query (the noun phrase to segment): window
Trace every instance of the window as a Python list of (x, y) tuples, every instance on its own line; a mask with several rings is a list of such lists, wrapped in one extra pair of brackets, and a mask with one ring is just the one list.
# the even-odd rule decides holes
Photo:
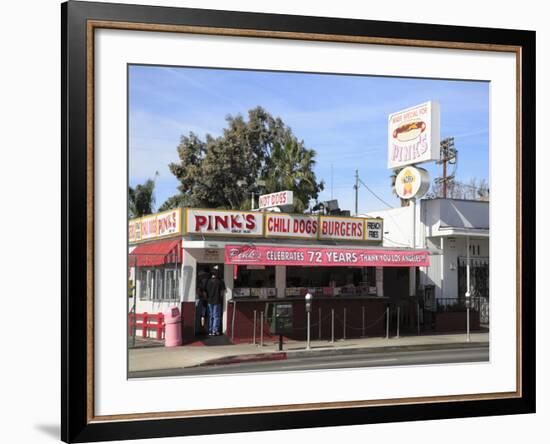
[(149, 300), (158, 302), (172, 300), (178, 300), (178, 271), (172, 266), (166, 266), (164, 267), (142, 268), (137, 272), (139, 287), (139, 296), (140, 300)]
[(376, 286), (375, 267), (293, 267), (291, 266), (287, 268), (287, 287), (322, 287), (337, 286), (335, 287), (350, 285), (356, 286), (365, 285)]
[(480, 246), (478, 243), (477, 245), (473, 244), (475, 245), (470, 245), (469, 248), (470, 254), (473, 256), (480, 256)]
[(266, 266), (252, 267), (248, 266), (244, 267), (242, 266), (238, 267), (237, 278), (234, 283), (234, 288), (275, 288), (275, 266)]
[(172, 269), (165, 269), (164, 286), (164, 299), (174, 300), (178, 299), (178, 295), (177, 290), (178, 286), (177, 279), (177, 274), (176, 270)]
[(139, 284), (139, 298), (142, 300), (151, 300), (152, 296), (151, 292), (153, 284), (153, 275), (152, 270), (148, 269), (140, 269), (138, 274), (138, 278), (137, 280)]

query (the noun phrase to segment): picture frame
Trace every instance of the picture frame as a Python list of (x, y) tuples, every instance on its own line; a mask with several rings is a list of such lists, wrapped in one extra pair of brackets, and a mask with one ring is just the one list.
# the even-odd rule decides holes
[[(535, 165), (535, 32), (526, 31), (329, 18), (69, 1), (62, 5), (62, 128), (62, 264), (61, 287), (62, 389), (61, 434), (64, 442), (83, 442), (301, 428), (498, 415), (535, 413), (535, 177), (532, 172)], [(515, 146), (515, 170), (510, 173), (516, 180), (515, 206), (515, 250), (516, 286), (513, 290), (516, 304), (516, 390), (506, 392), (364, 400), (347, 400), (302, 404), (289, 404), (179, 411), (139, 412), (132, 414), (96, 415), (95, 356), (99, 353), (94, 342), (96, 315), (94, 296), (98, 282), (95, 271), (97, 182), (106, 178), (95, 171), (94, 142), (96, 138), (94, 95), (95, 54), (94, 35), (100, 28), (139, 33), (144, 39), (153, 32), (292, 41), (374, 45), (424, 49), (477, 51), (481, 53), (506, 53), (514, 56), (516, 69), (515, 110), (516, 135)]]

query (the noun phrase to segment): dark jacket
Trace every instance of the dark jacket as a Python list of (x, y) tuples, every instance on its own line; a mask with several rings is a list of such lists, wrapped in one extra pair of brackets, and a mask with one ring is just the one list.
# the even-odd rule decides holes
[(207, 275), (206, 277), (204, 277), (200, 278), (199, 283), (197, 287), (197, 291), (198, 299), (205, 304), (206, 304), (207, 295), (206, 294), (206, 289), (207, 283), (209, 279)]
[(223, 300), (225, 289), (226, 288), (224, 282), (217, 277), (212, 277), (207, 281), (206, 286), (207, 300), (208, 304), (222, 304)]

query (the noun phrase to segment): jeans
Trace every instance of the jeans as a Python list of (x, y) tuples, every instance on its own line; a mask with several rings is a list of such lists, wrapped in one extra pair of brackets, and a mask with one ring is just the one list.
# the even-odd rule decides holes
[(221, 333), (221, 304), (208, 304), (209, 324), (209, 333)]

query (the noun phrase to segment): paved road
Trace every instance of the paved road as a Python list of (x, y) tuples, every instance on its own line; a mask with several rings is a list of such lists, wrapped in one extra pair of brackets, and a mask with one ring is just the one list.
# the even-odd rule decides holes
[(481, 362), (489, 360), (489, 346), (484, 346), (464, 348), (455, 348), (442, 350), (392, 351), (359, 353), (293, 358), (285, 360), (243, 363), (172, 369), (134, 372), (129, 374), (129, 378), (140, 377), (178, 376), (229, 374), (254, 372), (311, 370), (370, 367), (456, 363)]

